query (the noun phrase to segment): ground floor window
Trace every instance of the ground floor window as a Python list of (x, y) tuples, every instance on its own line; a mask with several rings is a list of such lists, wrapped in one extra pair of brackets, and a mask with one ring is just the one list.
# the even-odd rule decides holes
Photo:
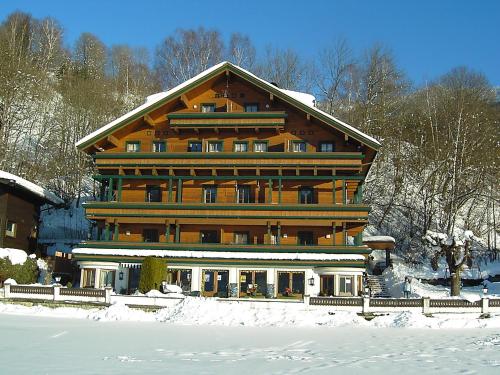
[(344, 296), (352, 296), (354, 293), (354, 283), (353, 276), (339, 276), (339, 295)]
[(305, 284), (305, 272), (297, 272), (279, 271), (278, 274), (278, 297), (287, 298), (302, 298), (304, 294)]
[(334, 282), (335, 276), (333, 275), (322, 275), (324, 276), (320, 276), (320, 295), (323, 296), (333, 296), (335, 292), (334, 287)]
[(202, 295), (210, 297), (214, 296), (221, 297), (228, 297), (229, 271), (225, 270), (202, 270), (202, 284), (203, 290)]
[(94, 269), (83, 269), (83, 273), (81, 283), (81, 287), (86, 288), (94, 288), (95, 286), (95, 274), (96, 270)]
[(190, 292), (191, 290), (192, 271), (189, 269), (173, 269), (168, 271), (167, 276), (167, 284), (174, 284), (180, 286), (184, 292)]
[(240, 297), (246, 297), (257, 296), (262, 297), (266, 295), (267, 283), (267, 271), (240, 271), (239, 279), (240, 281)]
[(114, 288), (116, 271), (114, 270), (102, 270), (104, 269), (100, 270), (100, 278), (99, 285), (100, 287), (104, 287), (109, 286)]

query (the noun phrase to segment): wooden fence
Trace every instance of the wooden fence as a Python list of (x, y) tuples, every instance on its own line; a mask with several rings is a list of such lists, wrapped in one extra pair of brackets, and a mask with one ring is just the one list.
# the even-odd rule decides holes
[(401, 311), (420, 311), (425, 314), (445, 312), (477, 312), (481, 313), (500, 312), (500, 298), (482, 298), (476, 301), (471, 301), (460, 299), (432, 299), (427, 297), (421, 298), (379, 298), (357, 297), (344, 298), (342, 297), (308, 297), (309, 304), (315, 306), (325, 306), (334, 307), (340, 310), (352, 310), (352, 307), (361, 307), (360, 312), (367, 313), (371, 313)]

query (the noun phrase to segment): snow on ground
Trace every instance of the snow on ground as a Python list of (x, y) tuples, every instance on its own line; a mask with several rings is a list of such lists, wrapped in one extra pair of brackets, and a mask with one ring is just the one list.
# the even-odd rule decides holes
[(2, 372), (10, 375), (25, 374), (188, 374), (299, 374), (398, 374), (404, 371), (405, 375), (420, 374), (498, 374), (500, 367), (500, 335), (497, 330), (472, 330), (454, 329), (426, 330), (416, 329), (412, 330), (384, 328), (372, 329), (364, 327), (327, 329), (323, 327), (307, 328), (183, 326), (157, 323), (113, 322), (106, 323), (73, 319), (52, 319), (37, 317), (3, 315), (0, 321), (0, 360)]
[(187, 297), (174, 306), (161, 309), (155, 312), (148, 312), (137, 309), (133, 309), (121, 304), (114, 304), (107, 308), (92, 308), (88, 309), (69, 307), (52, 308), (41, 306), (30, 307), (12, 304), (0, 303), (0, 314), (17, 315), (32, 315), (48, 317), (83, 319), (101, 321), (126, 321), (159, 322), (177, 325), (190, 325), (205, 326), (210, 325), (234, 327), (351, 327), (371, 327), (386, 328), (390, 327), (413, 328), (500, 328), (500, 314), (492, 314), (491, 318), (481, 320), (478, 313), (450, 314), (437, 314), (433, 317), (427, 317), (420, 313), (405, 312), (385, 314), (369, 321), (359, 316), (354, 312), (342, 311), (335, 311), (334, 307), (312, 306), (307, 306), (302, 303), (223, 301), (219, 301), (215, 299)]

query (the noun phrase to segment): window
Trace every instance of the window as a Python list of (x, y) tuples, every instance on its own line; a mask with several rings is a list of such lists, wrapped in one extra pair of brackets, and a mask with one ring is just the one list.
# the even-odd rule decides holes
[(146, 202), (161, 202), (161, 189), (159, 185), (147, 185), (146, 188)]
[(244, 105), (244, 111), (247, 112), (258, 112), (259, 108), (258, 103), (247, 103), (245, 104)]
[(140, 142), (138, 141), (128, 141), (130, 142), (126, 142), (126, 152), (140, 152)]
[(249, 242), (249, 233), (247, 232), (235, 232), (234, 235), (234, 243), (237, 244), (248, 244)]
[(292, 152), (306, 152), (306, 142), (302, 141), (292, 141)]
[(7, 221), (7, 223), (5, 235), (11, 237), (16, 237), (16, 233), (17, 225), (16, 223), (11, 221)]
[(299, 203), (302, 204), (313, 204), (314, 202), (314, 189), (310, 187), (301, 187), (299, 190)]
[(207, 231), (201, 231), (200, 234), (201, 239), (201, 243), (217, 243), (219, 242), (218, 239), (217, 231), (211, 230)]
[(292, 272), (278, 271), (278, 298), (282, 297), (287, 298), (302, 298), (304, 293), (305, 285), (305, 272)]
[(207, 152), (222, 152), (223, 150), (223, 145), (222, 141), (208, 141), (207, 146)]
[(146, 242), (159, 242), (159, 233), (157, 229), (144, 229), (143, 232), (143, 241)]
[(349, 295), (353, 295), (353, 277), (351, 276), (340, 276), (339, 279), (339, 294), (344, 296)]
[(202, 152), (202, 142), (200, 141), (189, 141), (188, 144), (188, 152)]
[(166, 142), (164, 141), (153, 141), (153, 147), (152, 151), (155, 152), (166, 152)]
[(206, 104), (201, 104), (201, 112), (204, 113), (215, 112), (216, 106), (215, 104), (211, 103), (204, 103)]
[(216, 185), (204, 185), (203, 188), (203, 202), (206, 203), (216, 203), (217, 187)]
[(238, 142), (234, 142), (234, 152), (248, 152), (248, 142), (240, 141), (236, 141)]
[(334, 144), (333, 142), (320, 142), (319, 145), (319, 152), (334, 152), (335, 149)]
[(105, 270), (101, 269), (100, 272), (100, 276), (99, 287), (103, 287), (108, 286), (114, 287), (115, 282), (116, 272), (115, 270)]
[(83, 269), (81, 284), (82, 288), (93, 288), (95, 285), (95, 276), (96, 270), (94, 269)]
[(307, 231), (299, 231), (297, 235), (298, 239), (298, 244), (301, 245), (305, 246), (309, 245), (313, 245), (313, 232)]
[(253, 144), (254, 148), (253, 149), (254, 152), (267, 152), (268, 147), (268, 143), (263, 141), (255, 141)]
[(236, 194), (237, 192), (237, 203), (249, 203), (251, 202), (250, 195), (250, 186), (242, 185), (237, 185)]

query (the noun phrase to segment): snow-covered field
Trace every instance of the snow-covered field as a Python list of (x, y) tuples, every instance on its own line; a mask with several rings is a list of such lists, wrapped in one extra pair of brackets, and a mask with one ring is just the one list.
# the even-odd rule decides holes
[(184, 326), (164, 323), (108, 322), (77, 319), (37, 317), (2, 314), (0, 321), (0, 373), (5, 374), (145, 374), (296, 374), (394, 374), (402, 371), (406, 374), (498, 374), (500, 370), (500, 334), (498, 330), (486, 329), (416, 329), (353, 327), (328, 328), (262, 327)]

